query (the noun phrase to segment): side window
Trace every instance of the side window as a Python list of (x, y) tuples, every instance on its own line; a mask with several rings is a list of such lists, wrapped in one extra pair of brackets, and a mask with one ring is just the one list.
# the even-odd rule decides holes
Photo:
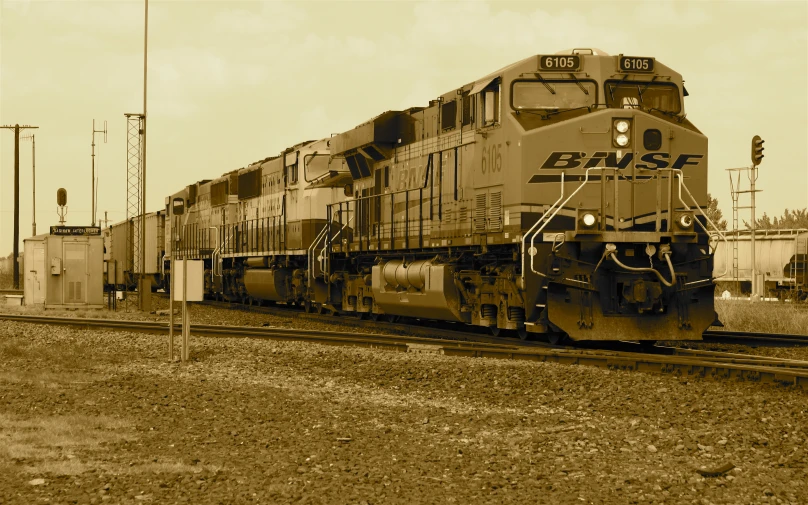
[(465, 126), (471, 124), (473, 120), (472, 107), (472, 97), (466, 92), (462, 98), (462, 125)]
[(441, 105), (441, 130), (447, 130), (452, 129), (456, 127), (457, 113), (457, 100), (452, 100)]
[(492, 125), (500, 122), (500, 83), (495, 83), (490, 86), (482, 93), (483, 99), (483, 124), (486, 126)]
[(286, 175), (287, 185), (297, 184), (298, 180), (298, 164), (296, 163), (285, 168), (287, 172)]

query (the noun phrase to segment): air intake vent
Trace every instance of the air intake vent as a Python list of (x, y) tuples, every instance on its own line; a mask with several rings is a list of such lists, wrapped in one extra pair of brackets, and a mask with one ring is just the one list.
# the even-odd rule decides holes
[(473, 224), (475, 232), (484, 232), (486, 229), (486, 217), (487, 197), (486, 193), (475, 195), (474, 220)]
[(502, 231), (502, 202), (501, 191), (496, 192), (491, 192), (490, 197), (490, 204), (488, 208), (489, 226), (489, 231)]

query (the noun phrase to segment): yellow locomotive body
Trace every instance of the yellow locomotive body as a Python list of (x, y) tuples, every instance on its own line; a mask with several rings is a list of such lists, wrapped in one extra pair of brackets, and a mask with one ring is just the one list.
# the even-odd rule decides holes
[[(523, 338), (531, 334), (565, 335), (575, 340), (697, 340), (714, 319), (710, 225), (701, 210), (707, 203), (707, 138), (684, 117), (684, 84), (680, 75), (650, 57), (610, 56), (588, 48), (527, 58), (443, 95), (426, 106), (384, 113), (357, 127), (327, 139), (305, 142), (222, 178), (193, 185), (180, 192), (199, 226), (215, 232), (179, 229), (167, 249), (207, 259), (209, 293), (248, 301), (275, 301), (362, 315), (445, 320), (516, 332)], [(169, 218), (167, 226), (182, 225)]]
[(332, 155), (346, 159), (354, 179), (350, 200), (331, 207), (332, 227), (345, 230), (333, 241), (324, 240), (330, 280), (340, 284), (341, 300), (327, 300), (343, 309), (451, 320), (527, 333), (561, 332), (575, 339), (697, 339), (714, 319), (712, 261), (701, 207), (707, 204), (707, 139), (684, 117), (682, 76), (652, 59), (608, 56), (594, 50), (580, 50), (528, 58), (442, 96), (428, 107), (386, 113), (331, 140)]

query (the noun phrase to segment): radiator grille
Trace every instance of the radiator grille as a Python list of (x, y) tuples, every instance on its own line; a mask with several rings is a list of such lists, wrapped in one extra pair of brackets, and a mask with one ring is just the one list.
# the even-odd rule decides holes
[(475, 195), (474, 222), (474, 232), (482, 232), (486, 230), (486, 217), (487, 197), (486, 193)]
[(490, 193), (490, 205), (488, 206), (489, 228), (490, 231), (502, 231), (502, 202), (501, 191), (500, 191)]

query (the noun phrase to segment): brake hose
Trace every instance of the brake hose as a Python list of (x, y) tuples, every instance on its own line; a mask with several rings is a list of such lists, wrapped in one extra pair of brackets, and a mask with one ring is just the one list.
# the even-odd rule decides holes
[(666, 281), (660, 272), (653, 268), (643, 267), (631, 267), (623, 264), (617, 257), (614, 251), (613, 251), (608, 254), (614, 262), (621, 268), (628, 271), (637, 272), (653, 272), (666, 287), (673, 287), (676, 276), (673, 266), (670, 260), (670, 253), (668, 252), (662, 253), (668, 265), (671, 275), (671, 282)]

